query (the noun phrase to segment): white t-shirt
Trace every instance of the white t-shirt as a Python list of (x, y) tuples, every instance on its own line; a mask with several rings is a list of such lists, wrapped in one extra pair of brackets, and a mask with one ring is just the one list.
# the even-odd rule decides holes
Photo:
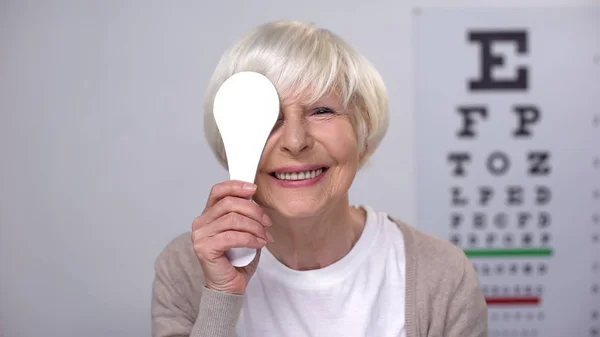
[(366, 225), (359, 239), (351, 250), (345, 257), (333, 264), (321, 269), (305, 271), (292, 270), (278, 261), (267, 249), (263, 249), (258, 268), (248, 285), (245, 297), (245, 302), (236, 329), (238, 337), (321, 337), (325, 336), (364, 337), (405, 337), (405, 256), (403, 236), (397, 225), (387, 218), (385, 213), (375, 212), (368, 206), (362, 206), (367, 212)]

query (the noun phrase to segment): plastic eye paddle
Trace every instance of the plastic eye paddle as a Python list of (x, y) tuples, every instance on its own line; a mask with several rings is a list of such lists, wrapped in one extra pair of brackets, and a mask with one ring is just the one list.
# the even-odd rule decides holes
[[(230, 180), (237, 180), (254, 183), (260, 159), (267, 140), (278, 118), (280, 109), (278, 92), (272, 82), (261, 74), (254, 72), (239, 72), (227, 79), (219, 89), (214, 99), (213, 111), (217, 126), (223, 141), (229, 170)], [(252, 262), (256, 255), (256, 250), (249, 248), (233, 248), (225, 254), (234, 267), (245, 267)]]

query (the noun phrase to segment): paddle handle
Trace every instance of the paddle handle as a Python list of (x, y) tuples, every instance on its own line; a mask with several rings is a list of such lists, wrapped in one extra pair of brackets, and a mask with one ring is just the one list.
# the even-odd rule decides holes
[[(233, 248), (224, 253), (234, 267), (244, 267), (250, 264), (256, 256), (257, 250), (253, 248)], [(257, 163), (253, 163), (250, 165), (237, 165), (230, 167), (230, 180), (237, 180), (252, 183), (255, 181)]]
[(257, 250), (252, 248), (233, 248), (225, 252), (225, 254), (228, 259), (234, 267), (244, 267), (250, 264), (254, 259), (257, 253)]
[(257, 254), (257, 250), (252, 248), (233, 248), (228, 251), (224, 253), (234, 267), (244, 267), (248, 265), (253, 261)]

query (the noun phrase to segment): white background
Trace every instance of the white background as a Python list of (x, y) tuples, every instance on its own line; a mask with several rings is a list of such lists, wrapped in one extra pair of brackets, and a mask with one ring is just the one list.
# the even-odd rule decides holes
[(7, 337), (36, 336), (149, 336), (150, 328), (149, 310), (154, 259), (170, 239), (189, 228), (193, 218), (201, 212), (210, 186), (227, 177), (204, 144), (201, 107), (204, 90), (217, 60), (226, 47), (253, 26), (274, 19), (310, 20), (334, 31), (361, 50), (381, 72), (389, 89), (392, 117), (390, 131), (368, 169), (359, 174), (351, 193), (353, 203), (368, 203), (416, 226), (413, 125), (414, 99), (412, 32), (413, 7), (429, 6), (528, 6), (600, 4), (595, 0), (396, 1), (320, 0), (292, 1), (5, 1), (0, 1), (0, 335)]

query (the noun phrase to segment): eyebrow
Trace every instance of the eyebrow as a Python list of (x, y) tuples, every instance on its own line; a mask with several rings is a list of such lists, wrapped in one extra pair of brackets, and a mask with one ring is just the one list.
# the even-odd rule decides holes
[(337, 108), (341, 108), (343, 107), (342, 103), (335, 99), (331, 98), (320, 98), (312, 104), (309, 106), (322, 106), (322, 105), (335, 107)]

